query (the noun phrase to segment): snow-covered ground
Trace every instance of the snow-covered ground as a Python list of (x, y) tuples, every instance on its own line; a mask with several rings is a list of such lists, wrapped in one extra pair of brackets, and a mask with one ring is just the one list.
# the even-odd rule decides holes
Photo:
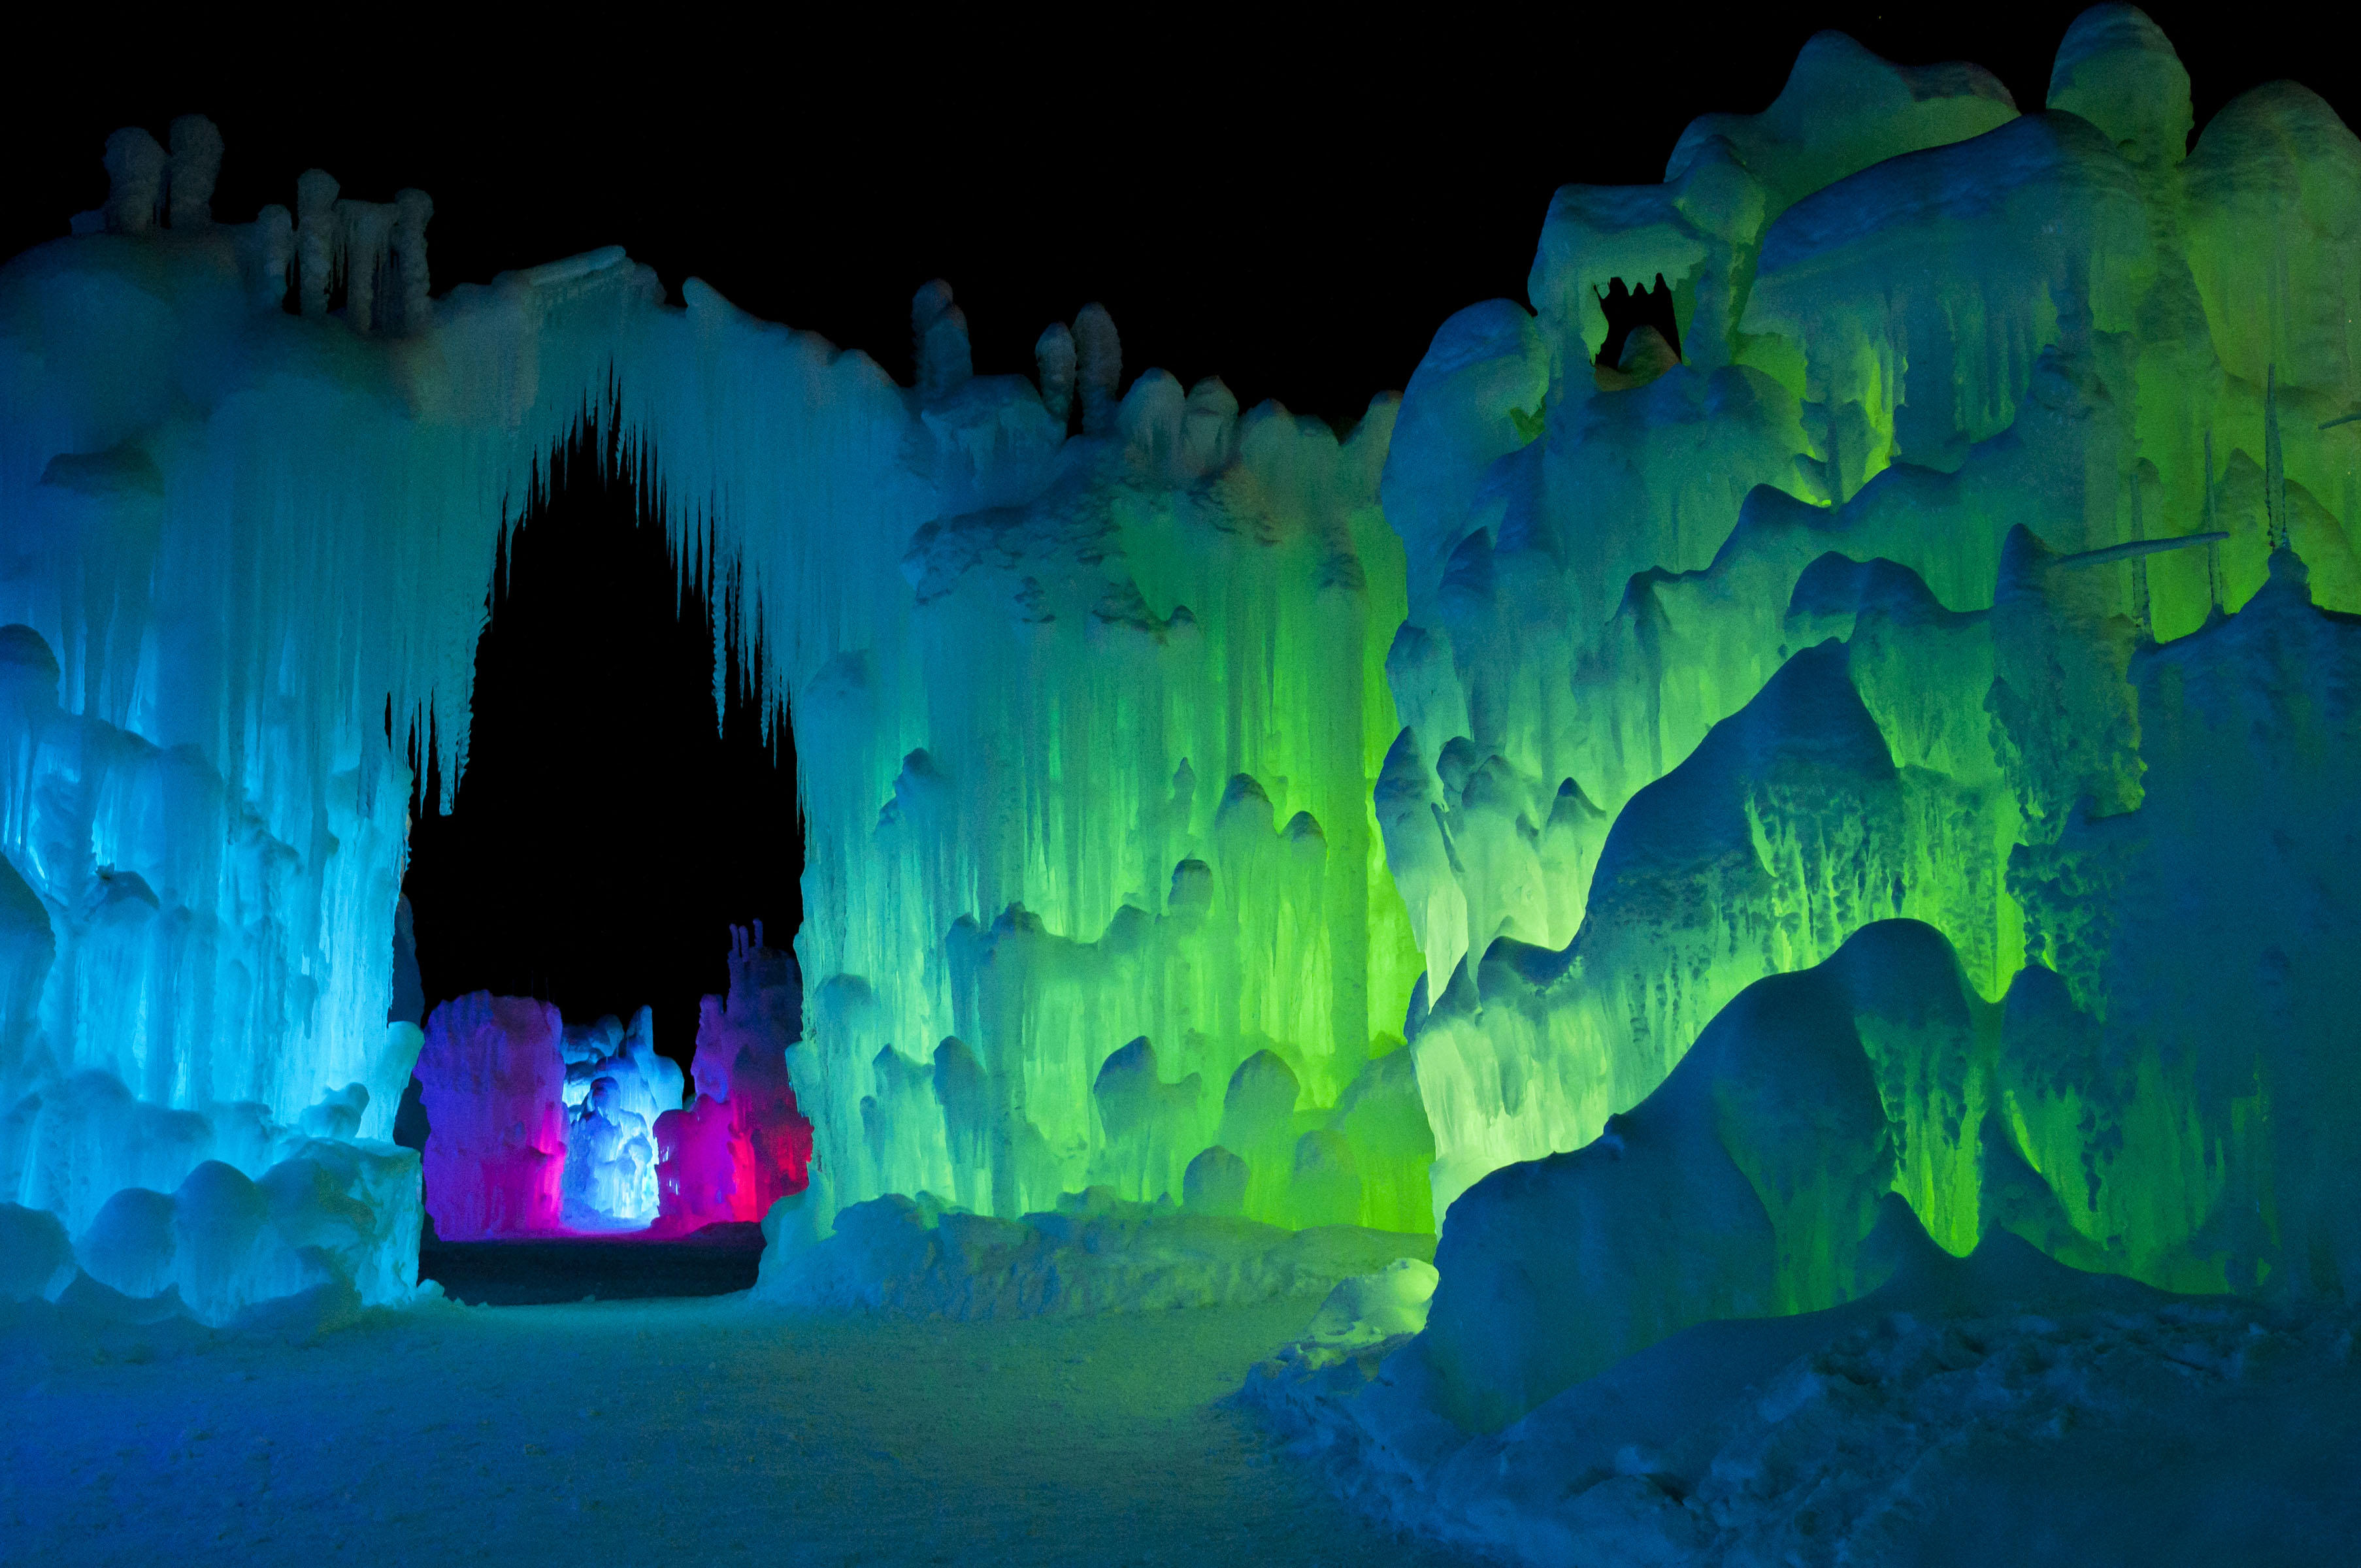
[(1318, 1301), (1050, 1321), (945, 1324), (788, 1316), (737, 1298), (382, 1311), (303, 1344), (171, 1323), (96, 1326), (43, 1304), (0, 1307), (0, 1563), (580, 1563), (1429, 1564), (1463, 1560), (1367, 1521), (1266, 1440), (1247, 1417), (1221, 1404), (1249, 1365), (1305, 1332)]
[(1824, 1312), (1692, 1325), (1555, 1396), (1498, 1431), (1472, 1435), (1436, 1412), (1436, 1371), (1403, 1334), (1355, 1349), (1305, 1342), (1256, 1370), (1243, 1398), (1373, 1513), (1446, 1541), (1531, 1563), (1957, 1565), (2325, 1564), (2361, 1562), (2361, 1314), (2349, 1307), (2169, 1295), (2117, 1277), (2077, 1273), (2002, 1232), (1964, 1260), (1941, 1255), (1920, 1234), (1887, 1286)]

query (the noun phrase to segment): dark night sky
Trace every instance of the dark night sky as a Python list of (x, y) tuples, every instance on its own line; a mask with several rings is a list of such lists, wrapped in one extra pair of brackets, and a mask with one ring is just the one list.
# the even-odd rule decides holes
[[(743, 36), (647, 10), (579, 45), (557, 31), (502, 40), (402, 11), (364, 35), (176, 38), (110, 11), (104, 41), (19, 37), (0, 127), (10, 169), (0, 257), (54, 236), (105, 192), (98, 157), (108, 130), (200, 109), (221, 124), (229, 150), (214, 210), (241, 222), (316, 165), (367, 199), (415, 184), (436, 199), (430, 245), (436, 288), (618, 242), (673, 288), (696, 274), (749, 310), (864, 349), (906, 382), (909, 294), (929, 277), (948, 277), (971, 321), (979, 372), (1026, 371), (1040, 328), (1098, 299), (1122, 331), (1126, 368), (1223, 375), (1236, 393), (1349, 422), (1377, 390), (1401, 388), (1442, 319), (1485, 297), (1520, 297), (1548, 194), (1560, 183), (1653, 181), (1682, 126), (1697, 113), (1765, 106), (1806, 37), (1831, 27), (1905, 64), (1968, 58), (1996, 71), (2027, 110), (2039, 106), (2056, 43), (2079, 6), (1774, 6), (1755, 9), (1461, 7), (1466, 22), (1343, 10), (1322, 34), (1237, 9), (1172, 8), (1037, 35), (958, 28), (898, 7), (865, 38), (788, 21)], [(430, 1001), (478, 985), (534, 990), (578, 1017), (656, 1000), (661, 1047), (686, 1058), (697, 992), (723, 984), (724, 924), (760, 916), (780, 928), (797, 918), (792, 775), (771, 768), (748, 710), (713, 737), (706, 636), (671, 624), (673, 590), (660, 542), (631, 528), (628, 498), (577, 484), (560, 492), (567, 526), (524, 533), (508, 601), (481, 652), (475, 762), (454, 820), (423, 827), (412, 882)], [(2354, 121), (2357, 93), (2304, 29), (2247, 30), (2251, 7), (2149, 6), (2191, 67), (2199, 126), (2235, 93), (2282, 75), (2306, 81)]]

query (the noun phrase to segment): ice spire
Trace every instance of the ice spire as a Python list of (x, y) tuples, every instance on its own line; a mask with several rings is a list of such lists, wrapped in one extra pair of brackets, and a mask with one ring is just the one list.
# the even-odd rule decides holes
[(343, 232), (346, 284), (346, 320), (354, 331), (368, 334), (379, 328), (381, 313), (378, 299), (378, 285), (384, 272), (393, 228), (394, 210), (390, 204), (346, 199), (335, 203), (335, 209)]
[(2276, 400), (2276, 364), (2267, 369), (2265, 416), (2265, 502), (2268, 543), (2273, 553), (2290, 546), (2285, 476)]
[(1072, 333), (1063, 323), (1053, 323), (1039, 335), (1035, 349), (1040, 393), (1044, 406), (1060, 430), (1066, 429), (1071, 418), (1076, 372), (1076, 346)]
[(972, 373), (972, 354), (966, 321), (962, 311), (954, 303), (951, 286), (940, 278), (923, 285), (915, 294), (911, 307), (917, 389), (923, 401), (933, 402), (947, 397), (969, 381)]
[(302, 315), (313, 318), (325, 316), (339, 246), (338, 182), (324, 171), (314, 168), (299, 176), (296, 220), (298, 280)]
[(223, 161), (224, 141), (217, 126), (203, 115), (184, 115), (175, 119), (170, 127), (170, 149), (167, 192), (170, 224), (175, 230), (207, 226), (212, 223), (211, 202)]
[[(2210, 533), (2219, 532), (2214, 488), (2213, 438), (2210, 428), (2204, 436), (2203, 463), (2205, 531)], [(2220, 547), (2217, 542), (2208, 543), (2206, 550), (2207, 579), (2209, 602), (2208, 622), (2220, 616), (2222, 609), (2220, 563)]]
[(1073, 334), (1078, 352), (1080, 389), (1084, 434), (1093, 435), (1111, 433), (1114, 430), (1115, 403), (1121, 375), (1121, 351), (1119, 336), (1108, 311), (1096, 302), (1086, 304), (1075, 318)]
[(432, 199), (424, 191), (410, 188), (396, 192), (390, 245), (393, 279), (398, 282), (398, 314), (391, 322), (392, 330), (406, 334), (419, 333), (431, 324), (430, 277), (427, 255), (426, 230), (434, 212)]
[(134, 234), (148, 232), (154, 225), (161, 198), (167, 161), (165, 151), (147, 130), (137, 127), (126, 127), (115, 131), (106, 140), (104, 162), (110, 179), (110, 191), (103, 211), (108, 232)]
[[(2143, 554), (2132, 558), (2133, 609), (2135, 626), (2141, 640), (2153, 640), (2147, 556)], [(2139, 463), (2136, 457), (2133, 466), (2130, 489), (2130, 538), (2135, 543), (2145, 540)]]
[(295, 258), (295, 231), (289, 209), (275, 203), (264, 206), (258, 214), (252, 236), (252, 299), (258, 309), (282, 310), (286, 298), (290, 269)]

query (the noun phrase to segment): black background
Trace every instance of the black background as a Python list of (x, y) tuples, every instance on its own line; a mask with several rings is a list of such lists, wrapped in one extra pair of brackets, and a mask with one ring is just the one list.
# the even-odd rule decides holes
[[(392, 9), (360, 32), (287, 28), (247, 37), (112, 10), (104, 35), (41, 37), (19, 27), (0, 110), (0, 256), (55, 236), (105, 192), (98, 155), (108, 130), (207, 112), (228, 143), (215, 213), (241, 222), (316, 165), (369, 200), (414, 184), (436, 199), (429, 247), (436, 288), (618, 242), (673, 288), (695, 274), (756, 314), (818, 331), (909, 380), (908, 298), (929, 277), (949, 278), (970, 320), (979, 372), (1027, 371), (1040, 328), (1100, 300), (1121, 330), (1127, 373), (1159, 365), (1187, 381), (1218, 372), (1247, 406), (1266, 398), (1348, 423), (1378, 390), (1402, 387), (1439, 322), (1464, 304), (1522, 291), (1546, 200), (1558, 183), (1653, 181), (1683, 126), (1697, 113), (1763, 108), (1810, 33), (1835, 27), (1903, 63), (1968, 58), (1997, 72), (2026, 110), (2040, 106), (2057, 42), (2079, 6), (1768, 6), (1747, 11), (1631, 5), (1272, 13), (1237, 6), (1106, 10), (1047, 29), (946, 24), (917, 12), (548, 11), (539, 30), (503, 33), (456, 11)], [(661, 537), (635, 527), (631, 490), (583, 482), (577, 463), (542, 527), (526, 526), (479, 656), (472, 762), (453, 819), (419, 822), (410, 880), (429, 1003), (479, 986), (551, 997), (577, 1019), (655, 1002), (660, 1048), (686, 1058), (697, 994), (724, 984), (725, 924), (763, 917), (780, 942), (800, 919), (791, 760), (774, 757), (747, 703), (716, 736), (701, 600), (682, 627)], [(2278, 76), (2301, 79), (2355, 118), (2345, 54), (2276, 8), (2149, 6), (2191, 69), (2199, 126), (2232, 95)]]

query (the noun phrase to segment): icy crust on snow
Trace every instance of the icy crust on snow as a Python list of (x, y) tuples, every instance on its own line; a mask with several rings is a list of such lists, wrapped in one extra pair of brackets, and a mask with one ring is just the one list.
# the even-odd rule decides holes
[(1887, 1282), (1851, 1304), (1799, 1315), (1719, 1321), (1688, 1328), (1544, 1402), (1500, 1431), (1476, 1436), (1433, 1414), (1425, 1386), (1431, 1374), (1400, 1335), (1351, 1350), (1308, 1340), (1252, 1371), (1239, 1397), (1369, 1508), (1410, 1528), (1524, 1563), (1624, 1562), (1647, 1564), (2301, 1561), (2338, 1552), (2361, 1527), (2361, 1508), (2343, 1475), (2361, 1377), (2354, 1310), (2176, 1295), (2052, 1263), (2011, 1234), (1999, 1231), (1963, 1260), (1932, 1246), (1899, 1199), (1890, 1198), (1878, 1242), (1886, 1251)]
[[(1940, 928), (1988, 1000), (2033, 959), (2072, 969), (2011, 871), (2020, 846), (2044, 854), (2085, 784), (2102, 817), (2138, 804), (2138, 757), (2107, 778), (2110, 727), (2169, 725), (2178, 696), (2131, 689), (2124, 670), (2143, 632), (2169, 646), (2264, 589), (2275, 537), (2287, 543), (2323, 609), (2361, 611), (2361, 422), (2360, 318), (2361, 145), (2314, 94), (2282, 82), (2227, 104), (2187, 155), (2188, 74), (2146, 16), (2111, 5), (2077, 20), (2060, 49), (2048, 112), (2019, 115), (1990, 76), (1968, 66), (1903, 71), (1830, 34), (1812, 41), (1770, 111), (1696, 121), (1657, 187), (1564, 189), (1550, 207), (1524, 308), (1496, 300), (1444, 323), (1404, 396), (1380, 492), (1407, 553), (1409, 613), (1386, 664), (1401, 722), (1376, 791), (1387, 853), (1425, 963), (1411, 1045), (1435, 1146), (1438, 1212), (1490, 1169), (1586, 1145), (1658, 1083), (1722, 1006), (1755, 978), (1817, 963), (1863, 923), (1903, 915)], [(1842, 567), (1875, 568), (1883, 651), (1851, 662), (1898, 775), (1852, 802), (1774, 799), (1821, 787), (1806, 758), (1766, 757), (1769, 777), (1731, 784), (1757, 840), (1633, 885), (1631, 816), (1685, 761), (1718, 745), (1786, 663), (1846, 630), (1813, 619), (1850, 592)], [(1680, 352), (1595, 369), (1609, 280), (1644, 288), (1661, 273), (1672, 293)], [(2086, 651), (2048, 674), (2026, 605), (2037, 598)], [(2220, 532), (2219, 543), (2062, 566), (2092, 552)], [(1989, 610), (1990, 643), (1943, 630)], [(2058, 696), (2070, 723), (2031, 712)]]
[(1235, 1216), (1178, 1212), (1170, 1205), (1127, 1202), (1104, 1187), (1067, 1196), (1058, 1209), (1010, 1221), (960, 1211), (928, 1195), (888, 1195), (836, 1211), (833, 1234), (815, 1241), (797, 1199), (785, 1200), (763, 1223), (766, 1244), (754, 1299), (805, 1310), (867, 1311), (889, 1316), (967, 1321), (1244, 1305), (1288, 1298), (1327, 1297), (1345, 1282), (1407, 1260), (1431, 1277), (1432, 1238), (1342, 1225), (1290, 1230)]

